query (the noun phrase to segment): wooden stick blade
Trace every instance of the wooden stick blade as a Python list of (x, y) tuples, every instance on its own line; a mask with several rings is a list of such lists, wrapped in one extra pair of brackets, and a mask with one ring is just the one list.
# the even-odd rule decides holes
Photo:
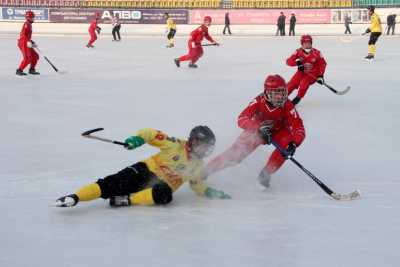
[(353, 200), (358, 199), (361, 197), (361, 194), (359, 190), (356, 190), (348, 194), (340, 194), (333, 192), (330, 196), (336, 200), (349, 201)]

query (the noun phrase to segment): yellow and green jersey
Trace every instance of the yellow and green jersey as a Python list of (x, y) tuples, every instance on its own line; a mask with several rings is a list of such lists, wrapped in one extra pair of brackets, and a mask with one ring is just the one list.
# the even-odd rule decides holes
[(369, 29), (372, 32), (382, 32), (382, 29), (380, 17), (375, 13), (373, 15), (372, 13), (371, 19), (371, 23)]
[(157, 175), (162, 180), (168, 184), (174, 192), (185, 182), (189, 180), (192, 190), (198, 194), (203, 195), (208, 186), (203, 182), (204, 172), (204, 165), (203, 160), (190, 156), (188, 149), (188, 141), (171, 137), (160, 131), (148, 128), (137, 131), (136, 135), (142, 137), (147, 144), (154, 146), (160, 149), (160, 152), (143, 161), (151, 171)]
[(169, 17), (169, 19), (168, 17), (166, 24), (167, 22), (167, 29), (169, 30), (173, 29), (176, 30), (176, 24), (173, 19)]

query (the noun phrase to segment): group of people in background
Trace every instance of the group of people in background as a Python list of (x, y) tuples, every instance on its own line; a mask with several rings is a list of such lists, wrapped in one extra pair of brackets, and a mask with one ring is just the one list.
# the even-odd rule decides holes
[[(286, 21), (286, 17), (283, 12), (280, 12), (280, 16), (278, 18), (277, 23), (277, 27), (276, 36), (280, 35), (281, 36), (285, 36), (286, 34), (285, 29)], [(295, 28), (297, 19), (294, 13), (292, 13), (290, 19), (289, 24), (290, 22), (289, 29), (289, 36), (292, 35), (294, 36), (295, 34)]]

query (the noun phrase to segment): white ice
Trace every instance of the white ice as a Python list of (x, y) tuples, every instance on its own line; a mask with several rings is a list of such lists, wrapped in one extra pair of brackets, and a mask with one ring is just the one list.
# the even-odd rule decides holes
[(326, 81), (341, 90), (350, 84), (353, 88), (346, 96), (338, 96), (318, 85), (312, 86), (299, 108), (306, 127), (307, 138), (294, 157), (303, 164), (336, 192), (347, 193), (358, 188), (363, 193), (360, 201), (338, 202), (326, 195), (317, 185), (289, 161), (273, 178), (270, 190), (263, 189), (258, 183), (256, 177), (272, 151), (272, 147), (261, 147), (239, 165), (209, 177), (208, 184), (232, 194), (233, 200), (209, 200), (197, 196), (185, 185), (175, 193), (173, 203), (165, 207), (132, 207), (112, 210), (104, 200), (82, 203), (70, 209), (48, 207), (57, 197), (74, 192), (79, 187), (123, 168), (154, 153), (156, 149), (146, 146), (131, 152), (118, 146), (82, 138), (79, 133), (92, 128), (104, 127), (103, 136), (121, 140), (143, 127), (153, 127), (178, 137), (186, 137), (192, 126), (206, 123), (216, 132), (217, 140), (216, 155), (226, 149), (242, 131), (236, 125), (237, 114), (261, 91), (266, 74), (280, 73), (288, 80), (295, 70), (285, 66), (285, 60), (298, 46), (298, 37), (277, 39), (269, 37), (236, 38), (220, 37), (221, 47), (207, 47), (197, 70), (188, 69), (185, 63), (179, 70), (173, 63), (173, 58), (186, 53), (186, 40), (178, 37), (175, 49), (166, 49), (164, 38), (128, 38), (119, 43), (111, 42), (110, 38), (101, 38), (92, 51), (85, 48), (86, 37), (33, 37), (44, 52), (59, 68), (69, 72), (63, 75), (56, 74), (42, 57), (37, 69), (43, 74), (39, 77), (17, 78), (14, 74), (20, 59), (20, 54), (16, 47), (16, 36), (2, 36), (0, 44), (1, 143), (0, 150), (0, 266), (9, 267), (36, 266), (100, 267), (111, 266), (224, 266), (319, 267), (398, 266), (400, 258), (398, 248), (400, 235), (399, 152), (400, 108), (399, 39), (383, 37), (379, 42), (376, 62), (370, 63), (363, 61), (367, 48), (367, 38), (354, 37), (343, 43), (336, 37), (315, 37), (314, 45), (322, 51), (328, 62)]

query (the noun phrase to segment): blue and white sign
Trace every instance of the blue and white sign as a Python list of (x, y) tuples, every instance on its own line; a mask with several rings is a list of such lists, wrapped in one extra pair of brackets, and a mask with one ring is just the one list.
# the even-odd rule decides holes
[(2, 11), (0, 17), (1, 21), (24, 21), (25, 19), (25, 15), (26, 11), (30, 10), (34, 12), (35, 16), (35, 21), (39, 21), (48, 22), (49, 20), (49, 9), (41, 8), (30, 8), (10, 7), (1, 7)]

